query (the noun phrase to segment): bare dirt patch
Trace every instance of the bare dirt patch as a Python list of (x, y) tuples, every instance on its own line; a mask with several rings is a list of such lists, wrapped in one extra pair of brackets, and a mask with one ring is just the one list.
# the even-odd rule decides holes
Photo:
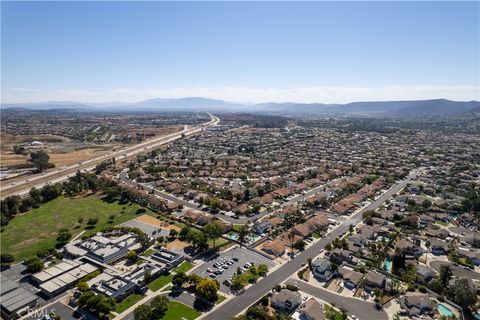
[(51, 163), (55, 164), (56, 167), (68, 166), (76, 163), (107, 154), (111, 149), (83, 149), (81, 150), (65, 153), (53, 153), (49, 154)]

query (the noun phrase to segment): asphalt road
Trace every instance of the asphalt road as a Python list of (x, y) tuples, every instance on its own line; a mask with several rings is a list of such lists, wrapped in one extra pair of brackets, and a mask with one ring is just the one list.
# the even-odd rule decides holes
[(433, 261), (428, 264), (436, 271), (439, 272), (442, 265), (449, 265), (454, 275), (458, 277), (464, 277), (474, 279), (480, 279), (480, 274), (469, 269), (465, 269), (460, 266), (454, 264), (449, 262), (439, 261)]
[(340, 235), (348, 231), (349, 226), (358, 224), (362, 219), (362, 212), (370, 210), (375, 210), (388, 199), (405, 187), (407, 183), (418, 176), (419, 170), (414, 170), (406, 179), (398, 183), (382, 195), (371, 204), (355, 213), (347, 220), (341, 224), (329, 234), (318, 241), (304, 251), (296, 255), (296, 257), (289, 261), (247, 290), (241, 295), (234, 298), (224, 304), (217, 309), (206, 315), (203, 319), (212, 320), (219, 320), (230, 319), (243, 311), (260, 299), (271, 290), (277, 284), (281, 283), (302, 267), (302, 264), (306, 262), (308, 258), (317, 256), (324, 248), (326, 244), (331, 242)]
[[(40, 188), (49, 183), (55, 183), (63, 181), (80, 170), (92, 171), (96, 165), (102, 161), (113, 158), (117, 160), (121, 160), (123, 159), (175, 140), (185, 135), (189, 135), (198, 132), (204, 128), (210, 126), (215, 125), (220, 121), (219, 118), (209, 114), (211, 118), (210, 122), (189, 128), (185, 127), (182, 131), (171, 134), (152, 140), (147, 141), (128, 148), (124, 148), (114, 152), (65, 167), (20, 181), (14, 182), (16, 183), (3, 186), (0, 190), (2, 193), (2, 198), (9, 195), (23, 195), (29, 192), (32, 187)], [(14, 192), (5, 192), (11, 189), (17, 190)], [(33, 181), (38, 181), (38, 184), (32, 185)], [(25, 185), (25, 188), (18, 190), (16, 189)]]
[(357, 316), (361, 320), (384, 320), (388, 319), (387, 313), (382, 309), (378, 310), (372, 302), (363, 301), (359, 299), (346, 297), (333, 293), (331, 291), (308, 284), (302, 281), (290, 280), (287, 282), (295, 285), (302, 291), (313, 296), (318, 297), (327, 302), (334, 305), (338, 308), (344, 308), (350, 316), (353, 315)]

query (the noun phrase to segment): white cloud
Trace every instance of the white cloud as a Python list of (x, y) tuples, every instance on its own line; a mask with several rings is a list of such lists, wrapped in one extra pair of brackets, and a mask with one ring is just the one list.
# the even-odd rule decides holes
[(204, 97), (236, 102), (250, 103), (269, 102), (300, 102), (343, 103), (357, 101), (392, 100), (413, 100), (442, 98), (465, 101), (472, 100), (480, 100), (480, 90), (478, 86), (439, 86), (421, 85), (413, 86), (393, 85), (391, 86), (370, 87), (348, 86), (323, 86), (276, 88), (224, 87), (200, 87), (184, 88), (180, 87), (166, 88), (121, 88), (105, 90), (55, 89), (22, 88), (8, 87), (2, 88), (2, 103), (57, 101), (97, 102), (134, 102), (154, 98)]

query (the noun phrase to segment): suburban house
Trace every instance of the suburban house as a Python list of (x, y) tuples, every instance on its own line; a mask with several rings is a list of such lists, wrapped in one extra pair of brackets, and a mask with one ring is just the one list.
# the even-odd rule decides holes
[(349, 289), (352, 290), (356, 289), (360, 284), (361, 281), (363, 277), (363, 274), (350, 268), (344, 267), (343, 266), (339, 268), (338, 272), (342, 277), (344, 286)]
[(264, 221), (262, 222), (256, 221), (253, 226), (253, 228), (257, 234), (263, 234), (267, 232), (272, 228), (272, 223), (271, 225), (270, 221)]
[(332, 266), (332, 263), (328, 260), (324, 258), (320, 258), (315, 260), (314, 260), (311, 265), (313, 274), (318, 280), (327, 282), (328, 281), (335, 275), (335, 273)]
[(436, 274), (434, 270), (427, 266), (418, 264), (416, 267), (417, 272), (420, 277), (426, 282), (428, 282), (433, 279), (433, 278), (435, 275)]
[(303, 239), (311, 234), (311, 231), (309, 227), (306, 223), (302, 223), (304, 224), (299, 224), (293, 227), (292, 230), (293, 233), (302, 237)]
[(429, 239), (430, 243), (430, 247), (432, 254), (439, 255), (444, 255), (449, 251), (448, 247), (448, 243), (442, 240), (435, 238), (431, 238)]
[(284, 242), (279, 239), (276, 239), (272, 241), (269, 241), (263, 245), (262, 250), (268, 253), (269, 254), (276, 256), (276, 257), (281, 256), (285, 253), (286, 246), (285, 246)]
[(303, 319), (310, 320), (323, 320), (325, 319), (323, 306), (315, 299), (311, 298), (305, 302), (300, 308), (299, 310), (300, 314), (303, 318)]
[(400, 303), (402, 308), (410, 315), (408, 316), (415, 317), (421, 315), (433, 315), (434, 306), (435, 306), (434, 302), (428, 294), (421, 293), (415, 292), (407, 292), (404, 296)]
[(407, 240), (403, 238), (402, 238), (397, 242), (396, 246), (400, 251), (401, 252), (407, 255), (410, 255), (415, 257), (419, 257), (423, 254), (423, 250), (418, 246)]
[(301, 303), (302, 301), (300, 293), (296, 291), (292, 291), (284, 289), (279, 292), (274, 293), (271, 298), (271, 304), (274, 309), (281, 311), (291, 313), (295, 311)]
[(364, 286), (367, 291), (371, 291), (375, 288), (379, 288), (381, 289), (385, 288), (386, 280), (386, 276), (380, 273), (369, 270), (365, 276), (365, 281)]
[(353, 263), (353, 255), (351, 251), (337, 248), (336, 248), (331, 252), (330, 257), (330, 261), (337, 264), (337, 265), (341, 265), (344, 262), (351, 264)]

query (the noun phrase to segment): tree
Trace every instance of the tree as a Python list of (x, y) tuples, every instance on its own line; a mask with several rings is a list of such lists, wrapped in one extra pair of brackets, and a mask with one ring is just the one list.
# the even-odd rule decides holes
[(187, 240), (191, 242), (194, 247), (199, 250), (200, 250), (204, 249), (208, 247), (208, 239), (206, 234), (197, 230), (193, 229), (192, 228), (188, 234), (187, 239)]
[(380, 301), (380, 299), (383, 295), (383, 290), (379, 288), (374, 288), (374, 291), (373, 292), (375, 297), (375, 301), (378, 302)]
[(13, 148), (13, 152), (16, 154), (22, 155), (26, 155), (27, 153), (26, 149), (25, 148), (25, 147), (18, 145), (14, 145)]
[(86, 292), (90, 290), (90, 289), (88, 285), (85, 281), (81, 281), (76, 285), (78, 286), (76, 286), (79, 291), (83, 293), (84, 292)]
[(173, 276), (172, 281), (173, 285), (177, 287), (181, 287), (187, 280), (188, 282), (188, 277), (184, 272), (180, 272), (178, 273), (177, 273)]
[(294, 244), (293, 247), (294, 248), (298, 250), (304, 250), (304, 249), (306, 245), (305, 241), (302, 239), (297, 240)]
[(8, 265), (14, 262), (14, 260), (15, 260), (13, 255), (5, 253), (2, 253), (0, 256), (0, 261), (1, 265)]
[(188, 226), (184, 226), (180, 231), (179, 236), (181, 240), (186, 240), (188, 235), (190, 232), (191, 228)]
[(441, 265), (440, 270), (440, 274), (439, 276), (442, 284), (445, 289), (448, 285), (450, 280), (453, 275), (453, 273), (450, 266), (448, 265)]
[(41, 150), (39, 151), (30, 153), (31, 160), (34, 164), (38, 171), (39, 172), (41, 172), (45, 170), (54, 166), (53, 164), (49, 163), (49, 159), (50, 159), (49, 155), (45, 152)]
[(259, 305), (257, 305), (255, 306), (249, 307), (246, 312), (247, 319), (262, 320), (269, 320), (270, 318), (265, 308)]
[(25, 261), (26, 268), (27, 272), (32, 274), (41, 271), (44, 267), (44, 263), (37, 257), (35, 257)]
[(223, 234), (223, 231), (220, 225), (216, 222), (214, 222), (212, 221), (207, 224), (204, 229), (205, 234), (211, 239), (213, 240), (213, 247), (215, 247), (215, 239)]
[(431, 207), (432, 203), (430, 200), (426, 199), (422, 202), (422, 206), (426, 209), (430, 207)]
[(244, 198), (242, 199), (246, 202), (248, 202), (250, 199), (250, 192), (248, 188), (246, 188), (244, 194)]
[(162, 318), (165, 314), (168, 308), (169, 300), (168, 298), (162, 295), (160, 295), (153, 298), (150, 304), (151, 309), (151, 319), (158, 319)]
[(240, 244), (243, 244), (245, 241), (250, 232), (249, 228), (245, 225), (242, 225), (239, 229), (239, 238)]
[(229, 287), (233, 290), (237, 290), (236, 291), (240, 290), (244, 288), (244, 284), (240, 277), (238, 276), (234, 276), (232, 280), (231, 286)]
[(196, 286), (196, 295), (204, 299), (213, 303), (215, 302), (218, 296), (217, 292), (219, 289), (219, 285), (217, 281), (211, 279), (205, 278), (200, 280)]
[(349, 225), (349, 232), (351, 235), (354, 231), (354, 229), (353, 225)]
[(331, 243), (329, 243), (325, 245), (325, 250), (327, 251), (331, 251), (332, 250), (332, 246)]
[(265, 264), (260, 264), (257, 269), (258, 274), (263, 277), (268, 273), (268, 266)]
[(169, 236), (169, 237), (173, 239), (174, 238), (178, 235), (178, 234), (177, 230), (173, 229), (170, 229)]
[(134, 311), (134, 319), (137, 320), (151, 320), (150, 315), (151, 317), (152, 309), (149, 304), (141, 304), (143, 305), (139, 305)]
[(455, 285), (451, 289), (451, 294), (453, 301), (461, 306), (466, 309), (472, 306), (476, 303), (476, 291), (470, 284), (467, 278), (461, 278), (455, 282)]
[(463, 211), (468, 212), (472, 209), (473, 205), (471, 200), (469, 199), (465, 199), (463, 200), (462, 201), (462, 207)]
[(60, 230), (58, 235), (56, 239), (57, 243), (57, 248), (63, 247), (67, 242), (71, 239), (72, 235), (69, 231), (69, 230), (65, 228)]
[(196, 286), (201, 279), (201, 277), (193, 273), (188, 276), (188, 282), (191, 286), (196, 287)]
[(134, 251), (130, 251), (126, 254), (126, 258), (131, 264), (132, 262), (132, 264), (137, 262), (139, 258), (138, 257), (137, 253)]

